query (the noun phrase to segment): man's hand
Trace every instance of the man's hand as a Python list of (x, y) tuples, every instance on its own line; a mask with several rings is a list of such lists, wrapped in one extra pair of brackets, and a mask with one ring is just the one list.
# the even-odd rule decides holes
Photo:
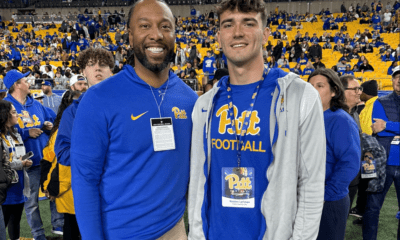
[(36, 138), (42, 134), (44, 132), (40, 129), (36, 128), (32, 128), (30, 129), (29, 130), (29, 136), (33, 138)]
[(49, 122), (50, 121), (45, 121), (44, 124), (44, 129), (46, 130), (50, 130), (48, 131), (52, 130), (53, 126), (53, 123)]
[(372, 124), (371, 127), (373, 131), (373, 133), (378, 133), (382, 131), (386, 128), (386, 122), (384, 120), (380, 119), (378, 119), (374, 118), (375, 123)]
[(22, 160), (22, 163), (23, 167), (31, 167), (33, 163), (32, 161), (28, 159), (29, 160)]
[(50, 199), (50, 201), (55, 201), (55, 197), (50, 195), (48, 191), (47, 190), (42, 193), (44, 193), (46, 197)]

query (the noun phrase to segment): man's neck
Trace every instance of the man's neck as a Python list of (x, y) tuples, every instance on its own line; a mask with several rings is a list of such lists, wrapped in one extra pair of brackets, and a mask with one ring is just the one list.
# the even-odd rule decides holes
[[(167, 67), (163, 70), (159, 72), (154, 72), (146, 68), (142, 65), (140, 64), (135, 64), (134, 68), (137, 75), (144, 81), (151, 86), (155, 88), (159, 88), (160, 87), (168, 80), (169, 76), (169, 68)], [(138, 63), (138, 61), (135, 61), (135, 63)]]
[(230, 83), (236, 85), (244, 85), (253, 83), (258, 81), (262, 79), (264, 68), (264, 62), (261, 55), (260, 59), (256, 59), (256, 61), (252, 61), (245, 64), (241, 66), (236, 66), (232, 63), (228, 61), (229, 66), (233, 66), (229, 68)]
[(18, 91), (14, 91), (11, 95), (12, 95), (14, 99), (15, 99), (22, 105), (24, 105), (26, 102), (27, 95), (22, 93)]

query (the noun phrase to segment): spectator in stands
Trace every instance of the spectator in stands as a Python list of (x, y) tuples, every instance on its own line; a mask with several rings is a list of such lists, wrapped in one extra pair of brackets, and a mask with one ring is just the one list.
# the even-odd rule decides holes
[(392, 14), (391, 13), (389, 9), (386, 9), (386, 10), (384, 14), (383, 21), (383, 25), (384, 27), (388, 26), (391, 21)]
[(207, 55), (203, 60), (203, 73), (208, 74), (209, 76), (209, 80), (212, 80), (214, 76), (214, 72), (215, 70), (213, 66), (214, 63), (216, 63), (216, 61), (214, 56), (212, 56), (212, 52), (210, 49), (208, 52), (207, 50)]
[(44, 81), (42, 84), (41, 88), (44, 94), (43, 102), (42, 104), (46, 107), (50, 108), (56, 114), (57, 114), (59, 105), (60, 105), (61, 101), (61, 97), (58, 95), (52, 92), (52, 89), (53, 85), (48, 81)]
[(373, 48), (371, 44), (369, 43), (368, 43), (363, 47), (362, 48), (362, 52), (365, 53), (373, 53)]
[(322, 48), (325, 49), (332, 49), (332, 44), (331, 44), (329, 39), (327, 39), (327, 40), (324, 44)]
[(357, 51), (357, 49), (353, 49), (353, 50), (349, 56), (350, 59), (357, 59), (357, 61), (360, 57)]
[[(0, 232), (0, 239), (5, 240), (6, 228), (8, 225), (8, 234), (11, 239), (19, 239), (20, 235), (20, 222), (25, 201), (30, 195), (29, 182), (29, 178), (26, 171), (33, 163), (30, 159), (22, 160), (21, 157), (26, 153), (24, 144), (20, 134), (18, 132), (14, 127), (18, 122), (18, 115), (13, 104), (4, 100), (0, 100), (0, 130), (1, 136), (0, 140), (1, 150), (1, 159), (0, 170), (1, 182), (0, 209), (0, 228), (3, 232)], [(13, 183), (8, 189), (4, 187), (12, 183)]]
[(291, 72), (292, 72), (298, 75), (302, 75), (303, 72), (301, 68), (301, 64), (299, 63), (297, 63), (294, 68), (289, 69), (290, 71)]
[[(326, 150), (327, 152), (324, 206), (321, 221), (319, 228), (318, 240), (333, 239), (344, 239), (347, 218), (350, 207), (348, 187), (351, 181), (357, 174), (359, 170), (359, 162), (353, 159), (360, 159), (361, 155), (359, 131), (357, 125), (351, 118), (348, 113), (348, 108), (344, 95), (344, 89), (339, 79), (333, 71), (329, 69), (322, 68), (317, 70), (309, 76), (308, 80), (318, 91), (320, 95), (324, 112), (325, 127), (327, 146)], [(343, 134), (348, 136), (343, 138)]]
[(393, 74), (393, 70), (398, 66), (398, 62), (397, 61), (393, 61), (390, 67), (388, 68), (387, 75), (392, 75)]
[(353, 75), (354, 77), (354, 73), (351, 69), (351, 66), (349, 65), (347, 65), (345, 71), (344, 70), (343, 75)]
[(340, 62), (335, 66), (337, 66), (337, 70), (338, 72), (342, 72), (342, 74), (345, 70), (346, 72), (346, 67), (349, 66), (351, 66), (347, 63), (347, 59), (344, 57), (343, 56), (340, 60)]
[(323, 68), (325, 68), (325, 64), (324, 64), (321, 62), (319, 57), (315, 57), (315, 61), (313, 65), (314, 69)]
[[(377, 239), (378, 226), (380, 210), (383, 204), (385, 197), (393, 182), (396, 188), (396, 192), (400, 192), (400, 175), (395, 173), (399, 171), (400, 149), (400, 126), (400, 109), (395, 105), (399, 102), (400, 96), (400, 66), (393, 70), (392, 79), (393, 92), (388, 95), (377, 99), (374, 104), (372, 112), (372, 121), (373, 119), (372, 130), (375, 137), (384, 148), (386, 152), (387, 161), (386, 172), (386, 179), (385, 179), (382, 191), (368, 194), (367, 201), (368, 208), (366, 210), (363, 216), (363, 239)], [(397, 237), (398, 239), (400, 237), (399, 227)], [(400, 202), (400, 197), (397, 195), (398, 202)]]
[(315, 57), (319, 57), (317, 58), (322, 59), (322, 48), (318, 43), (317, 41), (314, 41), (312, 46), (309, 48), (308, 53), (308, 58), (312, 61), (314, 61)]
[(388, 51), (383, 55), (382, 60), (384, 62), (391, 61), (391, 62), (395, 61), (395, 57), (391, 55), (392, 54)]
[(362, 64), (360, 64), (359, 69), (362, 72), (370, 71), (374, 71), (374, 69), (369, 63), (367, 59), (364, 59)]
[(303, 70), (302, 74), (303, 76), (306, 75), (311, 75), (311, 73), (315, 71), (315, 70), (311, 62), (309, 61), (308, 61), (306, 66)]
[(347, 26), (345, 22), (344, 22), (340, 29), (340, 31), (347, 31)]

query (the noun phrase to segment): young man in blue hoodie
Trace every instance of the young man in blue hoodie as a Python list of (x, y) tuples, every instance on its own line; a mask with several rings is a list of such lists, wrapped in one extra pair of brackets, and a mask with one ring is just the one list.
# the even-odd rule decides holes
[(117, 74), (89, 88), (79, 105), (73, 126), (71, 146), (71, 174), (76, 216), (82, 239), (187, 239), (182, 217), (185, 211), (187, 189), (189, 178), (189, 161), (192, 124), (191, 113), (197, 97), (196, 93), (191, 89), (168, 68), (169, 64), (174, 61), (175, 21), (171, 11), (165, 2), (154, 0), (137, 1), (129, 13), (128, 27), (130, 44), (134, 51), (134, 67), (127, 65)]
[[(70, 83), (71, 89), (74, 91), (78, 91), (82, 92), (81, 96), (70, 105), (63, 113), (58, 130), (56, 141), (54, 147), (54, 151), (57, 156), (57, 160), (61, 168), (70, 170), (71, 166), (70, 154), (71, 146), (71, 135), (77, 109), (87, 89), (87, 86), (92, 86), (104, 80), (112, 75), (112, 70), (114, 66), (114, 60), (111, 52), (100, 48), (90, 48), (80, 53), (78, 60), (78, 65), (83, 69), (83, 75), (76, 75), (71, 78)], [(75, 215), (68, 212), (63, 212), (64, 214), (65, 222), (63, 230), (63, 240), (72, 240), (81, 238)], [(87, 85), (81, 84), (87, 82)], [(71, 183), (71, 179), (69, 179), (69, 184)]]
[[(31, 159), (33, 163), (32, 167), (27, 172), (30, 180), (31, 196), (24, 204), (28, 222), (31, 228), (31, 233), (36, 240), (45, 240), (45, 234), (39, 210), (38, 201), (41, 168), (40, 167), (40, 161), (43, 157), (42, 150), (46, 145), (48, 140), (48, 136), (53, 125), (52, 123), (54, 120), (45, 108), (37, 101), (30, 96), (29, 84), (26, 77), (30, 72), (23, 74), (16, 70), (10, 70), (4, 78), (4, 83), (8, 90), (7, 96), (4, 100), (10, 101), (15, 107), (19, 116), (17, 127), (26, 148), (26, 152), (32, 151), (34, 155)], [(52, 221), (53, 231), (60, 231), (64, 223), (62, 215), (56, 212), (55, 202), (50, 202), (50, 207), (52, 215)]]
[(218, 14), (220, 21), (220, 30), (217, 34), (217, 38), (228, 61), (229, 75), (224, 77), (197, 101), (192, 116), (193, 122), (188, 210), (189, 216), (189, 240), (209, 239), (315, 239), (318, 233), (324, 198), (325, 164), (326, 152), (323, 113), (322, 105), (317, 91), (294, 74), (288, 74), (278, 68), (268, 69), (264, 67), (262, 47), (267, 41), (271, 31), (266, 27), (266, 9), (263, 0), (248, 1), (228, 0), (221, 3), (218, 9)]

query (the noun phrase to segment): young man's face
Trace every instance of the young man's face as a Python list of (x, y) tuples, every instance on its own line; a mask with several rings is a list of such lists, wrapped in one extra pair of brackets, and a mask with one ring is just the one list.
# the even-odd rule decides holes
[(129, 42), (135, 53), (135, 64), (139, 64), (148, 69), (155, 72), (160, 72), (169, 66), (169, 62), (173, 62), (175, 39), (175, 33), (174, 18), (171, 11), (165, 4), (154, 1), (145, 1), (137, 4), (134, 11), (129, 32)]
[(96, 63), (95, 64), (93, 60), (89, 60), (86, 66), (83, 70), (83, 75), (87, 78), (89, 86), (92, 86), (106, 79), (111, 76), (112, 76), (112, 72), (109, 66), (98, 62)]
[(261, 14), (255, 12), (243, 13), (236, 10), (232, 11), (228, 10), (221, 14), (220, 18), (221, 26), (219, 31), (217, 34), (217, 38), (228, 60), (229, 61), (236, 65), (241, 65), (251, 60), (256, 57), (262, 58), (262, 46), (266, 43), (270, 33), (269, 28), (264, 28), (262, 23)]

